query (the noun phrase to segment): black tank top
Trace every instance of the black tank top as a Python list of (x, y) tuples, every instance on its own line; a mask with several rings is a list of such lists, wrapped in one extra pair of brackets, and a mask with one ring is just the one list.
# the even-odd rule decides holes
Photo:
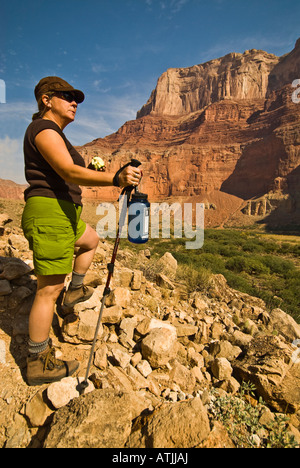
[(29, 197), (36, 196), (41, 196), (49, 198), (55, 198), (69, 201), (78, 205), (82, 205), (81, 190), (78, 185), (66, 182), (57, 173), (44, 158), (38, 150), (35, 144), (35, 137), (42, 131), (46, 129), (52, 129), (58, 132), (63, 139), (74, 163), (79, 166), (85, 167), (85, 163), (83, 158), (69, 142), (60, 128), (56, 123), (50, 120), (42, 119), (36, 119), (28, 127), (24, 139), (25, 176), (29, 186), (24, 192), (25, 202)]

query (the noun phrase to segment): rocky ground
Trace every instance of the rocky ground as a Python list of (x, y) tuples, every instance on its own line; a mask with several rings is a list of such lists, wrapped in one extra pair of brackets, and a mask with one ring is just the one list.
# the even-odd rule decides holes
[(176, 278), (177, 262), (169, 251), (155, 263), (149, 250), (141, 251), (139, 259), (125, 251), (119, 251), (111, 292), (106, 303), (90, 374), (89, 388), (81, 395), (77, 383), (84, 377), (107, 273), (106, 265), (110, 260), (112, 245), (101, 241), (86, 281), (96, 289), (90, 300), (67, 310), (58, 303), (51, 333), (58, 357), (80, 360), (80, 369), (77, 377), (65, 379), (61, 382), (40, 387), (28, 387), (26, 383), (26, 369), (28, 317), (36, 286), (31, 254), (20, 229), (2, 212), (0, 221), (0, 447), (12, 448), (39, 447), (185, 448), (192, 447), (295, 447), (300, 444), (300, 357), (299, 352), (300, 326), (281, 309), (268, 310), (261, 300), (230, 289), (222, 275), (212, 276), (206, 291), (188, 293)]

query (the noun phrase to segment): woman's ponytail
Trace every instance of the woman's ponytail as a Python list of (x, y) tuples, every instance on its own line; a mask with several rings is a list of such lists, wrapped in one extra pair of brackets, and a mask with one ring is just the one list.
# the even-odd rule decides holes
[(39, 111), (35, 113), (32, 115), (32, 121), (36, 120), (40, 118), (41, 118), (41, 112)]
[[(43, 102), (42, 99), (42, 97), (41, 96), (37, 102), (38, 104), (38, 112), (34, 113), (32, 116), (32, 121), (39, 119), (43, 117), (47, 110), (47, 108)], [(46, 95), (50, 98), (55, 94), (52, 92), (50, 92)]]

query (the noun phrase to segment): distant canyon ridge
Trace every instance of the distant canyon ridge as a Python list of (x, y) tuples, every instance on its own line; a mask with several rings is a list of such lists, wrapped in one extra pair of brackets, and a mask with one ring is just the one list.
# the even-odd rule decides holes
[[(204, 202), (206, 207), (205, 217), (207, 226), (249, 225), (258, 222), (273, 226), (300, 226), (300, 99), (292, 99), (296, 96), (295, 81), (300, 79), (300, 38), (294, 49), (286, 55), (279, 57), (261, 50), (249, 50), (243, 53), (232, 53), (206, 63), (186, 68), (172, 68), (163, 73), (147, 102), (138, 112), (135, 120), (126, 122), (116, 133), (96, 140), (77, 148), (88, 165), (94, 156), (100, 156), (106, 163), (107, 170), (114, 171), (134, 157), (143, 163), (143, 178), (140, 191), (148, 193), (150, 201)], [(84, 197), (102, 201), (117, 200), (120, 190), (113, 188), (84, 187), (83, 191)]]

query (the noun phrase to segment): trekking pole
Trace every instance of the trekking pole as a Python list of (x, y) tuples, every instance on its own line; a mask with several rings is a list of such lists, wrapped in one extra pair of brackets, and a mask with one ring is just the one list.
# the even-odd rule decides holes
[[(101, 302), (101, 306), (96, 327), (95, 332), (94, 338), (91, 349), (87, 368), (84, 381), (79, 384), (79, 393), (83, 393), (88, 386), (88, 378), (98, 335), (107, 296), (110, 294), (110, 282), (113, 275), (116, 257), (120, 241), (122, 229), (125, 222), (125, 219), (131, 193), (135, 186), (128, 186), (123, 189), (121, 196), (125, 194), (125, 199), (122, 208), (119, 219), (118, 229), (115, 242), (113, 251), (111, 261), (107, 266), (108, 270), (108, 275)], [(130, 163), (123, 167), (130, 166), (137, 167), (142, 164), (136, 159), (132, 159)]]

